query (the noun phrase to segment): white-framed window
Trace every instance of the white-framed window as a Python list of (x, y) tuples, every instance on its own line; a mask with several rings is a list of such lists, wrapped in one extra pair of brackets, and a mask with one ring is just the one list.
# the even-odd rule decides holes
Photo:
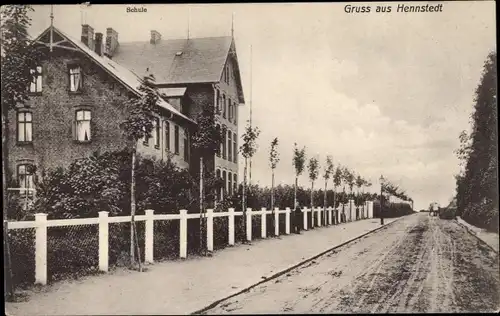
[(233, 162), (236, 163), (237, 163), (238, 152), (237, 145), (237, 137), (236, 133), (233, 133)]
[(224, 182), (223, 193), (222, 199), (223, 197), (224, 199), (224, 196), (227, 191), (227, 180), (226, 171), (223, 171), (222, 174), (222, 178)]
[(69, 67), (69, 79), (70, 87), (69, 87), (71, 92), (78, 92), (82, 90), (83, 84), (83, 78), (81, 70), (81, 67), (76, 65), (72, 65), (70, 66)]
[(230, 197), (233, 193), (232, 190), (233, 192), (232, 183), (232, 173), (230, 172), (228, 172), (228, 194)]
[(234, 101), (233, 108), (233, 120), (234, 124), (237, 124), (237, 112), (238, 104), (235, 102)]
[(160, 147), (160, 122), (159, 118), (155, 118), (153, 122), (153, 136), (154, 144), (155, 148), (159, 149)]
[(217, 88), (216, 91), (215, 96), (216, 112), (219, 113), (220, 111), (220, 92)]
[(232, 102), (230, 98), (228, 98), (228, 119), (231, 123), (232, 121)]
[(180, 142), (179, 127), (180, 126), (176, 125), (174, 127), (174, 144), (175, 154), (179, 155), (179, 144)]
[(23, 143), (27, 143), (32, 142), (32, 113), (30, 112), (22, 111), (17, 113), (17, 141)]
[(233, 190), (233, 194), (237, 194), (238, 192), (237, 178), (237, 174), (235, 172), (233, 175), (233, 185), (234, 189)]
[(165, 149), (166, 151), (170, 151), (170, 123), (167, 121), (165, 121)]
[(229, 129), (227, 132), (227, 139), (228, 157), (228, 161), (232, 161), (232, 133)]
[(24, 164), (19, 164), (17, 167), (17, 178), (20, 190), (20, 194), (22, 195), (26, 194), (31, 195), (32, 193), (32, 189), (34, 189), (34, 166), (31, 164), (26, 163)]
[[(222, 150), (222, 142), (219, 142), (219, 146), (217, 152), (216, 150), (216, 154), (219, 158), (221, 156)], [(221, 128), (219, 124), (218, 125), (217, 123), (216, 128), (217, 135), (220, 135), (221, 133)]]
[(222, 133), (223, 137), (222, 142), (222, 158), (225, 159), (226, 159), (227, 155), (226, 157), (227, 148), (226, 146), (227, 142), (226, 140), (227, 138), (227, 129), (224, 125), (222, 128)]
[(184, 132), (184, 144), (183, 142), (184, 149), (183, 147), (184, 155), (184, 161), (189, 162), (189, 134), (187, 129), (185, 129)]
[(86, 142), (91, 140), (91, 111), (89, 110), (77, 110), (76, 113), (75, 128), (76, 134), (75, 132), (76, 140), (82, 142)]
[(227, 112), (226, 106), (227, 108), (226, 103), (226, 97), (223, 93), (222, 98), (222, 107), (223, 105), (222, 114), (223, 118), (226, 118), (226, 110)]
[(30, 69), (30, 73), (32, 77), (32, 80), (30, 84), (29, 91), (32, 93), (41, 93), (42, 91), (42, 66), (38, 66), (34, 69)]
[[(222, 198), (222, 188), (217, 188), (216, 200), (217, 199), (219, 202)], [(221, 178), (221, 171), (222, 170), (218, 169), (216, 171), (216, 177), (219, 181)]]

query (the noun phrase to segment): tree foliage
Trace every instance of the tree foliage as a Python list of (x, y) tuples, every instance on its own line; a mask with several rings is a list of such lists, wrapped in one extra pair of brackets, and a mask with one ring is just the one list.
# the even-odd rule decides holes
[(277, 147), (279, 142), (277, 137), (275, 138), (274, 138), (272, 142), (271, 142), (269, 158), (270, 166), (273, 170), (276, 168), (277, 164), (280, 160), (279, 153), (277, 149)]
[(293, 159), (292, 163), (295, 169), (295, 173), (297, 177), (301, 175), (304, 170), (305, 166), (306, 155), (305, 152), (305, 146), (301, 149), (298, 148), (296, 142), (294, 145), (294, 150)]
[(310, 158), (308, 166), (309, 175), (309, 179), (313, 182), (318, 178), (319, 170), (319, 162), (317, 158), (313, 157), (311, 158)]
[(496, 51), (492, 51), (488, 56), (485, 62), (481, 80), (475, 92), (474, 111), (471, 117), (472, 121), (472, 131), (469, 136), (464, 131), (460, 135), (460, 147), (456, 152), (461, 164), (461, 172), (456, 176), (457, 212), (466, 220), (476, 225), (498, 231), (498, 165), (497, 146), (498, 142), (497, 109), (497, 62)]
[(331, 156), (327, 156), (326, 161), (326, 165), (325, 163), (323, 178), (326, 180), (324, 181), (328, 181), (332, 175), (334, 171), (334, 167), (332, 158)]
[(256, 141), (259, 135), (260, 135), (260, 131), (257, 127), (253, 127), (249, 124), (245, 127), (245, 131), (243, 135), (242, 134), (243, 143), (240, 147), (240, 153), (241, 151), (243, 157), (247, 159), (253, 157), (257, 150), (257, 145)]
[(12, 108), (18, 103), (24, 104), (29, 99), (28, 90), (29, 84), (35, 79), (36, 73), (31, 73), (31, 69), (36, 69), (45, 55), (42, 50), (34, 48), (28, 34), (28, 29), (31, 24), (31, 18), (27, 15), (34, 10), (30, 5), (6, 5), (1, 7), (1, 24), (0, 28), (1, 32), (2, 48), (3, 55), (1, 65), (1, 92), (2, 108)]

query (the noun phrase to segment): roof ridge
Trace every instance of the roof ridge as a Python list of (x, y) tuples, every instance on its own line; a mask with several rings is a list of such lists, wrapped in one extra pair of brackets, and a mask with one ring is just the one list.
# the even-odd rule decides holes
[[(163, 41), (182, 40), (187, 40), (185, 41), (200, 39), (204, 39), (223, 38), (231, 38), (231, 36), (227, 35), (229, 36), (214, 36), (198, 37), (194, 37), (186, 38), (188, 37), (172, 38), (162, 38), (159, 43), (160, 43)], [(120, 44), (130, 44), (145, 43), (149, 43), (149, 41), (147, 40), (139, 40), (137, 41), (130, 41), (120, 42)]]

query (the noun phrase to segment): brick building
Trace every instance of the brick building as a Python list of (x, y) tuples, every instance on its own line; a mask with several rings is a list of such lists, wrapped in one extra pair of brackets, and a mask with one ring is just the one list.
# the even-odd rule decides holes
[(214, 168), (216, 175), (224, 179), (225, 187), (219, 194), (219, 199), (226, 193), (231, 194), (236, 190), (238, 181), (238, 107), (244, 104), (244, 98), (234, 36), (178, 39), (163, 39), (159, 31), (151, 30), (149, 36), (143, 41), (121, 43), (111, 54), (111, 58), (139, 75), (153, 73), (159, 88), (167, 97), (167, 101), (182, 113), (194, 120), (204, 103), (214, 103), (220, 110), (219, 121), (224, 132), (225, 138), (221, 145), (220, 153), (216, 155), (208, 162), (209, 166)]
[[(123, 149), (128, 143), (119, 125), (126, 115), (123, 104), (133, 95), (139, 95), (140, 78), (129, 70), (108, 58), (118, 46), (118, 33), (111, 29), (107, 30), (105, 43), (102, 33), (95, 33), (89, 25), (83, 25), (81, 40), (74, 39), (56, 28), (49, 27), (35, 41), (36, 48), (48, 50), (51, 34), (53, 51), (32, 71), (36, 76), (29, 88), (30, 98), (26, 104), (18, 104), (16, 108), (9, 111), (8, 164), (9, 177), (17, 180), (20, 189), (33, 188), (34, 176), (46, 169), (70, 164), (73, 160), (91, 155), (92, 153)], [(150, 139), (139, 141), (138, 152), (145, 156), (152, 156), (162, 160), (170, 157), (180, 167), (189, 168), (190, 153), (189, 136), (196, 123), (176, 107), (161, 99), (158, 105), (160, 114), (156, 118), (156, 126)]]

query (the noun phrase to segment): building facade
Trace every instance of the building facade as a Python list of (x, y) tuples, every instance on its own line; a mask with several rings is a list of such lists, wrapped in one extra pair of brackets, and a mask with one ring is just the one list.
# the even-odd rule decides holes
[(163, 39), (158, 31), (152, 30), (149, 37), (143, 41), (135, 42), (121, 43), (110, 58), (125, 66), (138, 74), (153, 73), (158, 86), (169, 103), (175, 106), (177, 110), (196, 121), (197, 115), (205, 104), (215, 105), (219, 109), (218, 120), (220, 128), (223, 132), (224, 138), (220, 145), (220, 152), (210, 159), (208, 165), (224, 182), (224, 187), (218, 194), (219, 199), (236, 192), (238, 180), (238, 114), (240, 106), (245, 105), (234, 36), (178, 39)]
[[(30, 98), (26, 104), (19, 104), (8, 113), (9, 122), (8, 153), (7, 165), (10, 178), (16, 181), (21, 193), (25, 193), (34, 187), (34, 178), (45, 170), (61, 166), (65, 167), (76, 159), (90, 156), (95, 152), (120, 150), (129, 145), (119, 125), (127, 116), (124, 104), (133, 96), (139, 96), (140, 78), (124, 67), (106, 57), (118, 45), (118, 32), (108, 29), (106, 43), (102, 33), (93, 34), (93, 28), (83, 24), (81, 40), (74, 39), (58, 29), (51, 27), (44, 31), (35, 41), (35, 48), (48, 50), (51, 45), (52, 50), (36, 69), (31, 70), (35, 78), (28, 88)], [(139, 140), (138, 151), (141, 155), (158, 159), (172, 159), (180, 168), (189, 168), (190, 152), (190, 131), (196, 126), (195, 122), (179, 111), (175, 106), (161, 100), (151, 139)]]

